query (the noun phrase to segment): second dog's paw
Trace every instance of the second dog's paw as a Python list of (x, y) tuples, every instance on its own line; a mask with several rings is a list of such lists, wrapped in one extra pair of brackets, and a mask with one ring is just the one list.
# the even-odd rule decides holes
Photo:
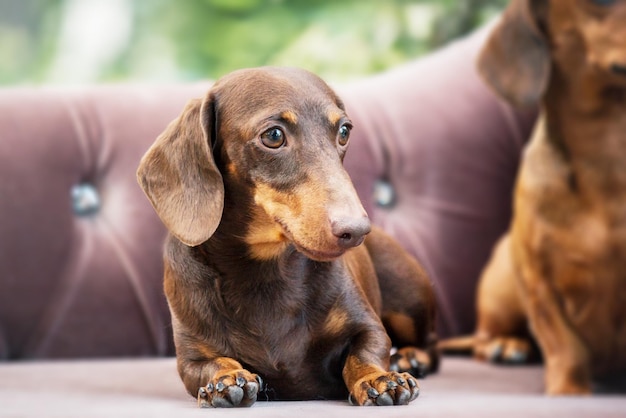
[(413, 347), (405, 347), (400, 349), (390, 357), (390, 370), (401, 373), (410, 373), (413, 377), (422, 378), (431, 371), (431, 360), (429, 354), (426, 352)]
[(499, 337), (484, 341), (477, 342), (474, 348), (474, 356), (479, 359), (495, 363), (518, 364), (522, 364), (530, 362), (535, 357), (532, 345), (527, 339), (512, 337)]
[(258, 392), (262, 389), (262, 381), (258, 375), (249, 372), (245, 370), (237, 370), (226, 374), (217, 376), (205, 386), (199, 388), (197, 398), (199, 407), (218, 407), (222, 408), (239, 407), (246, 407), (250, 406), (256, 401)]
[(416, 379), (408, 373), (399, 373), (391, 372), (370, 374), (357, 382), (350, 394), (349, 398), (350, 404), (367, 406), (372, 405), (384, 406), (389, 405), (405, 405), (414, 400), (419, 396), (419, 386)]

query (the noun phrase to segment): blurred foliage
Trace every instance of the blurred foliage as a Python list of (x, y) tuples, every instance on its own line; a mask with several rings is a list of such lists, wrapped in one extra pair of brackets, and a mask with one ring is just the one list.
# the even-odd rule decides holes
[(61, 19), (59, 15), (61, 0), (2, 0), (0, 4), (0, 83), (15, 82), (26, 80), (40, 80), (44, 78), (45, 70), (55, 50), (54, 38)]
[[(0, 5), (0, 83), (91, 82), (130, 80), (164, 80), (171, 81), (215, 78), (236, 68), (264, 65), (288, 65), (305, 67), (329, 79), (344, 79), (378, 72), (428, 52), (470, 31), (492, 17), (502, 9), (507, 0), (121, 0), (114, 1), (99, 0), (4, 0)], [(62, 41), (64, 32), (76, 43), (81, 42), (81, 29), (68, 30), (72, 8), (91, 3), (100, 7), (124, 4), (123, 12), (128, 14), (130, 29), (118, 36), (116, 23), (105, 24), (101, 37), (119, 43), (107, 59), (95, 62), (96, 71), (79, 73), (72, 72), (92, 58), (80, 54), (80, 48), (72, 48)], [(98, 50), (102, 45), (84, 45), (83, 50)], [(72, 64), (59, 67), (60, 58)], [(83, 43), (92, 42), (86, 35)]]

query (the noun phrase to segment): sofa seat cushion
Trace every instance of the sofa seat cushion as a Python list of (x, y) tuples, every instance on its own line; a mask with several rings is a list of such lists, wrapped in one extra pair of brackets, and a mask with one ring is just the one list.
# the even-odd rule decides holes
[(461, 358), (446, 358), (439, 373), (420, 381), (421, 393), (419, 398), (406, 407), (389, 407), (382, 410), (375, 407), (352, 407), (345, 401), (269, 402), (258, 401), (251, 409), (236, 410), (204, 410), (197, 408), (195, 401), (186, 393), (176, 371), (176, 364), (173, 358), (149, 359), (85, 360), (5, 363), (0, 365), (0, 416), (81, 418), (90, 417), (224, 417), (241, 416), (268, 417), (308, 417), (333, 416), (366, 418), (371, 417), (501, 417), (623, 417), (626, 410), (626, 397), (610, 395), (573, 398), (569, 397), (551, 398), (543, 395), (543, 371), (541, 366), (508, 367), (488, 365)]

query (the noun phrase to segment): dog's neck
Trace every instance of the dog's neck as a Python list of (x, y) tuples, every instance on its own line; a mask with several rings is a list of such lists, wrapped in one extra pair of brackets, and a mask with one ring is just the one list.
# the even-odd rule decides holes
[(558, 150), (579, 180), (587, 183), (588, 189), (601, 190), (626, 190), (626, 176), (623, 172), (623, 165), (626, 160), (626, 82), (621, 86), (607, 83), (596, 74), (579, 74), (574, 78), (567, 78), (556, 69), (553, 74), (549, 87), (542, 104), (543, 122), (539, 125), (546, 131), (539, 133), (544, 137)]
[[(232, 222), (239, 226), (238, 220), (227, 217), (223, 218), (223, 224), (210, 239), (195, 249), (198, 259), (214, 272), (211, 285), (216, 296), (223, 302), (223, 306), (230, 306), (245, 299), (245, 306), (237, 313), (238, 319), (249, 321), (249, 327), (258, 326), (258, 318), (265, 318), (268, 324), (276, 323), (286, 316), (297, 318), (305, 310), (310, 310), (312, 304), (319, 303), (311, 300), (311, 294), (325, 295), (319, 299), (328, 306), (335, 300), (337, 289), (333, 290), (332, 277), (336, 262), (318, 262), (310, 259), (290, 245), (279, 255), (271, 259), (260, 260), (249, 257), (250, 248), (244, 240), (231, 232)], [(309, 289), (323, 287), (314, 293)], [(274, 305), (275, 301), (282, 301)]]
[(622, 76), (617, 76), (601, 72), (600, 70), (587, 67), (576, 72), (561, 69), (555, 64), (544, 100), (545, 108), (549, 112), (561, 111), (566, 116), (587, 119), (601, 119), (606, 123), (620, 119), (626, 114), (626, 80), (619, 80)]

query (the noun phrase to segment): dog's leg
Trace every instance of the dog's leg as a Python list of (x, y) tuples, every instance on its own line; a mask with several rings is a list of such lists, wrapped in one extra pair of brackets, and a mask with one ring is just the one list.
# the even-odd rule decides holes
[[(262, 385), (261, 379), (255, 374), (245, 370), (239, 362), (226, 356), (213, 346), (210, 333), (206, 332), (208, 325), (212, 323), (211, 311), (207, 311), (207, 305), (211, 304), (211, 289), (196, 286), (193, 279), (207, 276), (204, 266), (188, 256), (190, 249), (172, 238), (166, 246), (168, 256), (164, 265), (164, 289), (170, 308), (178, 371), (185, 387), (190, 395), (197, 398), (200, 407), (226, 407), (249, 406), (255, 402)], [(181, 274), (172, 267), (184, 265), (186, 275)], [(184, 263), (176, 263), (171, 260), (184, 260)], [(186, 318), (187, 322), (180, 321), (180, 317)]]
[(382, 327), (378, 329), (371, 329), (361, 332), (352, 342), (352, 347), (346, 361), (343, 371), (344, 380), (350, 392), (350, 403), (358, 405), (404, 405), (417, 398), (419, 394), (419, 387), (416, 379), (408, 373), (388, 372), (388, 363), (390, 342)]
[(173, 316), (174, 334), (176, 345), (178, 371), (186, 389), (192, 396), (197, 397), (199, 407), (249, 407), (256, 401), (258, 392), (262, 389), (262, 381), (259, 376), (244, 369), (240, 363), (232, 358), (219, 356), (207, 345), (206, 341), (196, 341), (180, 329), (183, 329)]
[(435, 299), (431, 283), (426, 274), (417, 261), (394, 240), (378, 228), (374, 228), (365, 241), (366, 246), (374, 265), (382, 296), (382, 320), (393, 344), (398, 350), (391, 358), (390, 368), (395, 371), (408, 372), (417, 377), (434, 372), (438, 369), (439, 356), (435, 331)]
[(521, 363), (534, 359), (538, 354), (529, 338), (527, 330), (527, 321), (519, 292), (521, 291), (518, 276), (515, 271), (511, 254), (510, 237), (508, 234), (497, 243), (490, 261), (482, 274), (478, 289), (477, 304), (477, 327), (473, 342), (473, 353), (475, 358), (492, 362)]
[(585, 394), (591, 393), (591, 371), (589, 365), (589, 353), (579, 336), (573, 331), (566, 318), (561, 301), (556, 295), (550, 283), (543, 278), (539, 279), (528, 270), (524, 275), (527, 282), (532, 281), (532, 285), (526, 286), (528, 301), (528, 314), (531, 327), (543, 354), (546, 371), (545, 379), (546, 391), (549, 395)]

